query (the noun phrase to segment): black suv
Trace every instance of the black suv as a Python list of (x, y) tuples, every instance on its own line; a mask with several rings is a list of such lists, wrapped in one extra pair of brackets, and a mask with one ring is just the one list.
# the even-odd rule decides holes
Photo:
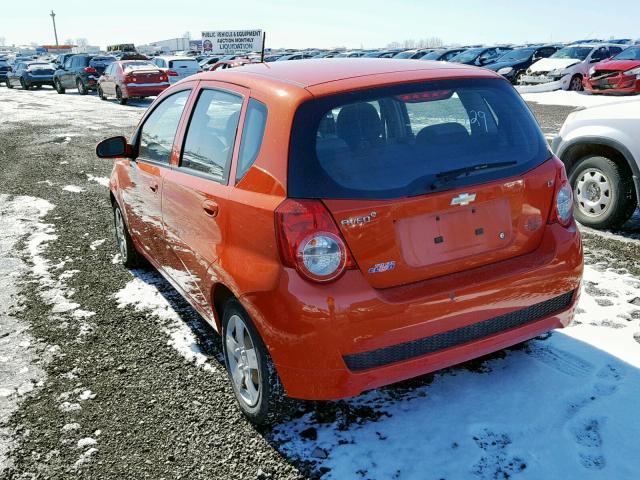
[(60, 94), (64, 94), (67, 88), (77, 88), (79, 94), (85, 95), (91, 90), (97, 90), (97, 81), (109, 64), (117, 59), (112, 56), (97, 56), (78, 54), (66, 59), (63, 65), (56, 70), (53, 80), (56, 91)]

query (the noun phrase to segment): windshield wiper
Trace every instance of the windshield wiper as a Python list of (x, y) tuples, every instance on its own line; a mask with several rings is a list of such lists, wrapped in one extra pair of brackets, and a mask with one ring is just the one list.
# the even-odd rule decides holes
[(481, 163), (465, 167), (454, 169), (436, 174), (437, 179), (431, 186), (431, 190), (435, 190), (439, 186), (450, 182), (462, 176), (467, 176), (476, 172), (497, 168), (501, 168), (517, 164), (517, 161), (502, 161), (504, 162), (485, 163)]

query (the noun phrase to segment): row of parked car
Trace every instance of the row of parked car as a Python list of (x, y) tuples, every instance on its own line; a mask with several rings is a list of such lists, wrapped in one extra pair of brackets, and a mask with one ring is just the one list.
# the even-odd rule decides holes
[[(569, 45), (539, 44), (520, 46), (481, 46), (403, 50), (399, 49), (343, 51), (311, 51), (273, 53), (265, 56), (264, 62), (276, 62), (306, 59), (335, 58), (384, 58), (444, 61), (484, 67), (495, 71), (528, 92), (558, 90), (586, 90), (595, 94), (640, 94), (640, 45), (629, 45), (620, 40), (607, 42), (585, 41)], [(123, 105), (131, 98), (142, 98), (156, 95), (173, 83), (199, 71), (232, 68), (262, 60), (258, 53), (217, 56), (161, 56), (150, 58), (133, 52), (119, 55), (62, 54), (52, 61), (18, 57), (11, 60), (0, 58), (0, 83), (4, 81), (9, 88), (20, 87), (24, 89), (39, 88), (45, 85), (51, 85), (61, 94), (74, 87), (82, 96), (95, 90), (103, 100), (113, 97)]]

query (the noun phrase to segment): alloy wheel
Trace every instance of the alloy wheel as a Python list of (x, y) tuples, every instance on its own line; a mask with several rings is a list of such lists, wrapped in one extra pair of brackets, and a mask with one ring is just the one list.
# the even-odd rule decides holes
[(226, 354), (229, 371), (238, 393), (241, 398), (248, 406), (253, 407), (259, 402), (261, 394), (261, 380), (256, 351), (255, 344), (247, 327), (242, 319), (239, 315), (233, 315), (229, 320), (226, 328), (225, 337)]
[(578, 208), (585, 216), (596, 217), (602, 215), (607, 209), (611, 203), (612, 195), (609, 179), (600, 169), (590, 168), (581, 173), (576, 182), (574, 189), (575, 202)]

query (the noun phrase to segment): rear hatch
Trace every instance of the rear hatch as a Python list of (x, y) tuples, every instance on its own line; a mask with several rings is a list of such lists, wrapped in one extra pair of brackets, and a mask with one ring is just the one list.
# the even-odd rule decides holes
[(136, 85), (146, 85), (167, 82), (167, 78), (166, 74), (153, 64), (140, 62), (128, 65), (125, 66), (124, 71), (126, 78), (126, 83)]
[(553, 198), (556, 169), (543, 136), (527, 107), (506, 81), (496, 79), (439, 81), (382, 88), (316, 99), (302, 105), (295, 117), (290, 154), (288, 188), (291, 198), (320, 198), (333, 216), (361, 272), (374, 288), (385, 288), (415, 282), (469, 269), (531, 252), (540, 244)]
[(200, 71), (200, 67), (195, 59), (187, 59), (183, 60), (173, 60), (169, 61), (169, 69), (177, 73), (179, 78), (185, 78), (189, 76), (197, 73)]
[(114, 57), (95, 57), (90, 61), (89, 66), (95, 68), (97, 76), (101, 76), (104, 72), (107, 66), (117, 59)]
[(49, 64), (41, 63), (43, 64), (32, 64), (27, 67), (28, 72), (35, 77), (52, 77), (54, 73), (54, 69), (53, 65)]

